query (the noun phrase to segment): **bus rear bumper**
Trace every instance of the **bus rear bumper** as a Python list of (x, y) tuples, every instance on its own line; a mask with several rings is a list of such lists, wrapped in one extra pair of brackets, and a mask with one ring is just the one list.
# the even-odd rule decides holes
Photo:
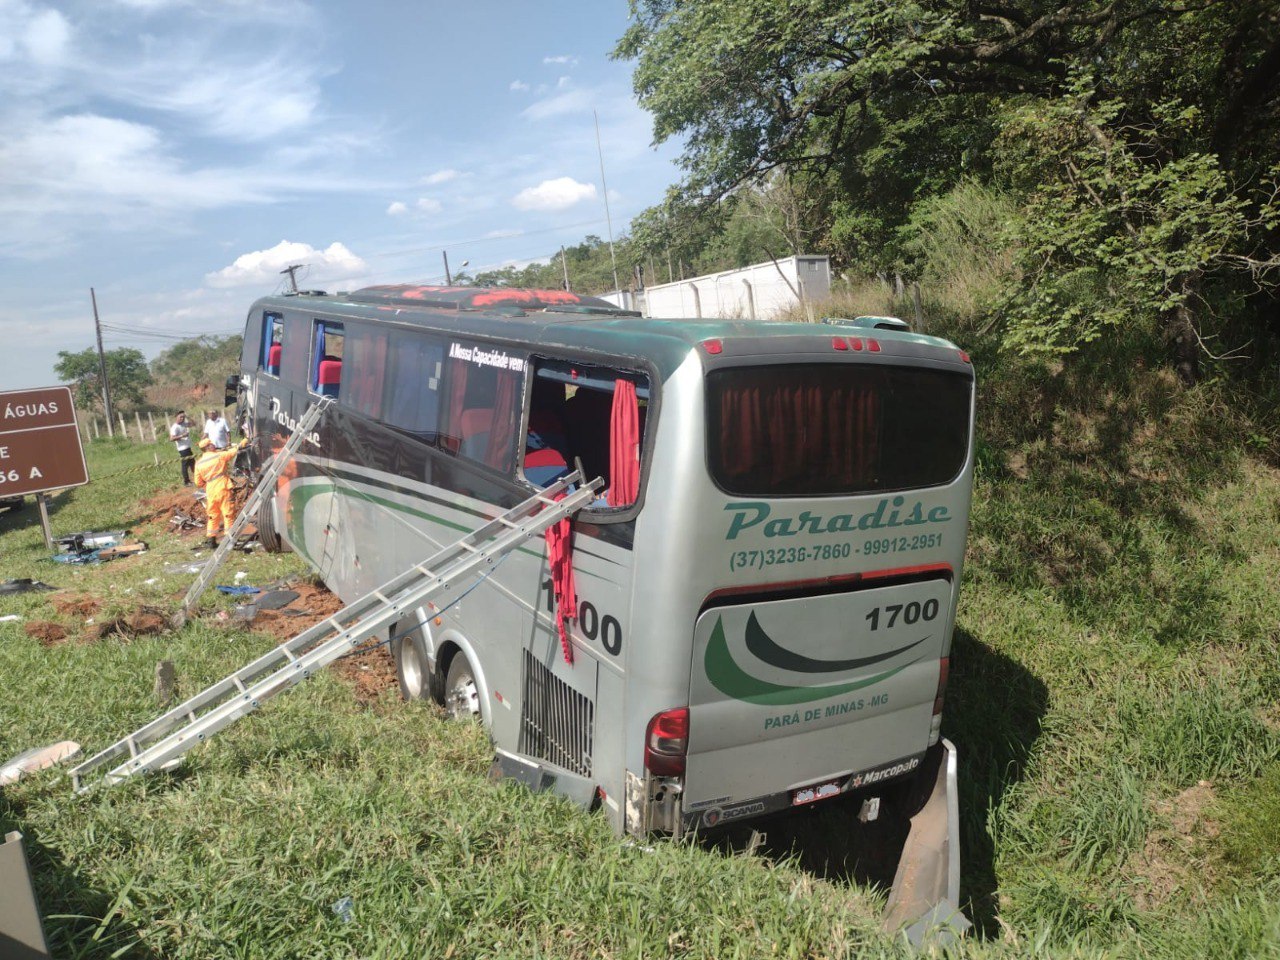
[(885, 932), (903, 931), (911, 943), (945, 945), (963, 935), (971, 925), (959, 907), (959, 886), (960, 864), (956, 748), (943, 738), (927, 755), (918, 774), (921, 789), (929, 791), (921, 807), (910, 819), (910, 828), (898, 865), (882, 922)]

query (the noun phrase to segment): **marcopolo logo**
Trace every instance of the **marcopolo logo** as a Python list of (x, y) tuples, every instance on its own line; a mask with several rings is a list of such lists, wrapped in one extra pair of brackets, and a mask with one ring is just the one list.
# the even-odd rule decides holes
[(797, 516), (771, 518), (772, 508), (768, 503), (755, 501), (733, 502), (725, 505), (725, 510), (733, 513), (725, 540), (735, 540), (741, 532), (763, 526), (759, 532), (770, 538), (795, 536), (806, 533), (823, 534), (884, 529), (945, 522), (952, 519), (946, 506), (939, 505), (926, 510), (922, 501), (917, 500), (907, 509), (905, 497), (895, 496), (890, 499), (881, 499), (875, 508), (861, 515), (849, 514), (826, 515), (803, 511)]
[[(874, 685), (895, 675), (916, 660), (871, 676), (834, 683), (805, 686), (788, 685), (767, 681), (751, 674), (736, 661), (728, 645), (722, 616), (718, 616), (705, 653), (704, 666), (708, 679), (720, 692), (734, 699), (762, 705), (793, 705), (829, 698)], [(781, 646), (765, 632), (752, 611), (744, 628), (747, 650), (762, 664), (795, 673), (820, 674), (845, 673), (883, 663), (909, 651), (928, 640), (928, 636), (900, 647), (876, 655), (838, 660), (824, 660), (811, 658)]]

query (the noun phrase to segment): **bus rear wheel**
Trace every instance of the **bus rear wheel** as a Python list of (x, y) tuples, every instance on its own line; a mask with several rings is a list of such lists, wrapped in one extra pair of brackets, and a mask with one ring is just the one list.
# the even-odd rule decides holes
[(256, 524), (259, 540), (264, 550), (269, 553), (284, 553), (285, 548), (275, 525), (273, 506), (274, 497), (265, 497), (260, 504), (257, 511)]
[(406, 701), (429, 699), (443, 702), (443, 682), (437, 671), (433, 669), (422, 639), (411, 631), (400, 637), (398, 624), (393, 630), (394, 639), (392, 645), (398, 680), (402, 699)]
[(465, 654), (459, 651), (451, 660), (446, 677), (445, 686), (444, 706), (450, 718), (456, 720), (482, 720), (482, 714), (479, 690), (474, 676), (474, 672)]

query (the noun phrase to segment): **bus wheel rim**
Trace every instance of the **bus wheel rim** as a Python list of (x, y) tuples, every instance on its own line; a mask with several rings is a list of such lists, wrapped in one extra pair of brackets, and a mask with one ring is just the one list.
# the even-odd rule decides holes
[(457, 678), (449, 690), (446, 698), (449, 715), (455, 719), (470, 719), (479, 718), (480, 712), (478, 690), (474, 680), (469, 674), (463, 674)]
[(416, 647), (410, 639), (406, 639), (402, 641), (401, 658), (401, 664), (405, 685), (409, 693), (416, 697), (421, 697), (424, 692), (424, 667)]

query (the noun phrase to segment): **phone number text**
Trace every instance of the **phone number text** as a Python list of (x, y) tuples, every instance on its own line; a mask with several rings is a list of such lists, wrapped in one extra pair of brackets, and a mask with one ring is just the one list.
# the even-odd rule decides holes
[(730, 567), (732, 571), (751, 569), (763, 570), (772, 566), (846, 558), (859, 555), (870, 556), (935, 548), (942, 545), (943, 535), (934, 533), (909, 536), (870, 539), (857, 546), (847, 543), (807, 545), (735, 551), (730, 556)]

